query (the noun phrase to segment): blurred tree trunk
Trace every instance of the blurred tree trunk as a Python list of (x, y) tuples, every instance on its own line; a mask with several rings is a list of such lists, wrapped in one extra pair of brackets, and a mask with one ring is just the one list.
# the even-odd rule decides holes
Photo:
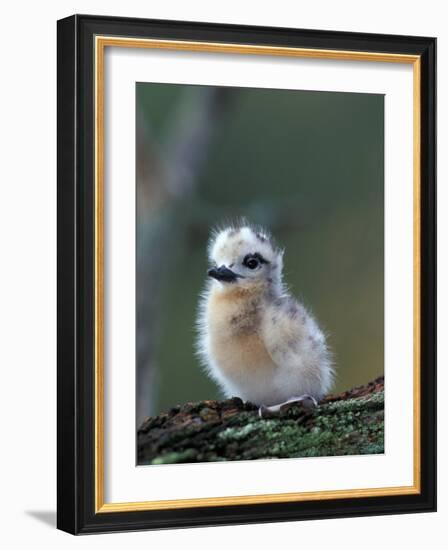
[(185, 219), (182, 213), (182, 204), (192, 196), (206, 161), (214, 135), (228, 105), (226, 89), (213, 87), (187, 88), (172, 118), (168, 139), (162, 145), (154, 140), (147, 120), (137, 105), (136, 139), (137, 236), (136, 294), (136, 359), (137, 363), (136, 414), (137, 425), (147, 416), (153, 412), (153, 404), (157, 389), (158, 367), (156, 360), (161, 301), (164, 282), (175, 264), (177, 252), (182, 246), (185, 235)]

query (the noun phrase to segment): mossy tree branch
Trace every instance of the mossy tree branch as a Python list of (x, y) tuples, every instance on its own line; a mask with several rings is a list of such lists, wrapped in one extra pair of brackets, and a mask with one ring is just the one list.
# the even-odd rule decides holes
[(380, 378), (364, 386), (359, 387), (339, 395), (328, 396), (316, 408), (308, 408), (300, 404), (285, 405), (277, 415), (266, 418), (259, 418), (257, 407), (238, 398), (221, 401), (204, 401), (175, 407), (166, 413), (145, 420), (138, 431), (138, 464), (156, 464), (280, 458), (327, 456), (384, 453), (384, 379)]

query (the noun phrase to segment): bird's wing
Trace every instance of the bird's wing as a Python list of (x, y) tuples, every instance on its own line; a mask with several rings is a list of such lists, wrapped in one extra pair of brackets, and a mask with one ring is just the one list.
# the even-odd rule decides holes
[(283, 368), (298, 368), (308, 362), (320, 352), (325, 350), (325, 340), (323, 335), (314, 319), (304, 307), (291, 297), (287, 297), (274, 302), (266, 308), (263, 315), (262, 336), (265, 346), (274, 363)]

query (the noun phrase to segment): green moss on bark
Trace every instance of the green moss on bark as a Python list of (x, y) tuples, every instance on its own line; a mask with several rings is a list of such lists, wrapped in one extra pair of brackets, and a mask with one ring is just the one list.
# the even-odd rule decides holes
[(269, 418), (260, 418), (256, 407), (237, 398), (220, 401), (207, 401), (185, 404), (144, 422), (138, 432), (138, 464), (169, 464), (176, 463), (258, 459), (370, 454), (384, 453), (384, 383), (382, 377), (369, 384), (337, 396), (331, 396), (322, 401), (317, 407), (310, 409), (298, 404), (283, 407), (279, 414)]

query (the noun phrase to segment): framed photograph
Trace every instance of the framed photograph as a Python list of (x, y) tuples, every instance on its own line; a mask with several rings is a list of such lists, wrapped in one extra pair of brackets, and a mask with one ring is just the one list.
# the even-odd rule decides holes
[(74, 15), (58, 22), (58, 527), (72, 534), (433, 511), (436, 507), (436, 384), (435, 109), (436, 39), (429, 38)]

